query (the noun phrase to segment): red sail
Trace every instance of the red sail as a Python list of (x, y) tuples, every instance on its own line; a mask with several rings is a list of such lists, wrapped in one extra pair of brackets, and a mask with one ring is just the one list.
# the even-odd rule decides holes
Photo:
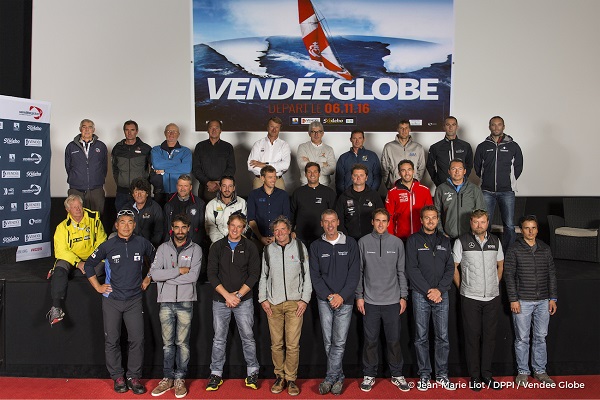
[(316, 61), (328, 69), (336, 73), (347, 80), (353, 80), (352, 76), (342, 65), (333, 52), (326, 35), (319, 20), (310, 0), (298, 0), (299, 20), (304, 44), (311, 59)]

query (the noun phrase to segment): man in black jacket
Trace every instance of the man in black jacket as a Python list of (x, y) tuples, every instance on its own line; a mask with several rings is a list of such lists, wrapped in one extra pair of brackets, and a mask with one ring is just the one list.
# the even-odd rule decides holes
[(202, 247), (206, 238), (205, 225), (205, 204), (203, 200), (197, 197), (192, 194), (192, 179), (190, 175), (186, 174), (182, 174), (177, 181), (177, 191), (164, 206), (165, 219), (164, 224), (164, 233), (163, 237), (164, 241), (170, 240), (172, 221), (174, 216), (181, 214), (187, 214), (191, 218), (190, 233), (191, 240)]
[(549, 246), (537, 238), (538, 230), (537, 218), (532, 215), (523, 218), (521, 222), (523, 237), (518, 239), (508, 250), (505, 258), (504, 271), (507, 292), (513, 317), (515, 332), (515, 350), (518, 372), (515, 382), (518, 386), (526, 386), (530, 370), (528, 364), (531, 326), (533, 325), (532, 362), (534, 378), (548, 385), (554, 385), (554, 381), (549, 377), (546, 371), (547, 356), (546, 343), (545, 339), (547, 335), (550, 316), (555, 314), (557, 307), (557, 286), (556, 271), (552, 255)]

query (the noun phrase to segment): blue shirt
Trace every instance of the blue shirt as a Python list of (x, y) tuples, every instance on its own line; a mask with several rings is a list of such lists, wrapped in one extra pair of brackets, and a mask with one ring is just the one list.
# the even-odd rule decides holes
[(290, 203), (288, 193), (276, 187), (270, 195), (265, 193), (264, 186), (253, 190), (249, 194), (247, 203), (248, 221), (256, 221), (260, 234), (265, 237), (272, 237), (273, 233), (270, 226), (272, 222), (281, 215), (285, 216), (291, 221)]
[(381, 181), (381, 172), (380, 161), (377, 155), (373, 152), (362, 147), (356, 155), (351, 149), (340, 156), (336, 165), (336, 173), (335, 177), (336, 183), (336, 191), (339, 196), (342, 193), (352, 185), (351, 172), (352, 167), (356, 164), (364, 164), (368, 169), (368, 175), (366, 184), (371, 190), (378, 191)]

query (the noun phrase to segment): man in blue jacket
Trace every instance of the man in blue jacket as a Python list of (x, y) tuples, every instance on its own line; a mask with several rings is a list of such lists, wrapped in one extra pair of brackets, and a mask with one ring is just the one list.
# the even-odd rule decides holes
[(340, 156), (336, 164), (336, 172), (335, 176), (336, 190), (338, 196), (347, 189), (352, 186), (352, 167), (356, 164), (363, 164), (368, 168), (369, 174), (366, 183), (367, 187), (377, 192), (381, 182), (381, 170), (380, 161), (377, 155), (373, 152), (364, 148), (365, 137), (363, 130), (357, 129), (351, 132), (350, 140), (352, 145), (349, 151)]

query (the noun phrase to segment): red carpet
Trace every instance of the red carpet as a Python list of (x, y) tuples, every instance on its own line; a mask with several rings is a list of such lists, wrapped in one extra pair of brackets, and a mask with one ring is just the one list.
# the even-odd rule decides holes
[[(381, 399), (404, 398), (427, 399), (550, 399), (600, 399), (600, 375), (586, 375), (584, 376), (573, 376), (553, 377), (558, 387), (554, 389), (526, 388), (514, 389), (511, 376), (497, 379), (507, 385), (506, 389), (498, 391), (484, 389), (478, 393), (468, 389), (468, 380), (464, 378), (453, 378), (452, 381), (466, 387), (452, 392), (439, 388), (433, 388), (425, 392), (421, 392), (414, 389), (407, 393), (402, 393), (386, 379), (379, 379), (371, 392), (365, 394), (359, 388), (360, 379), (347, 379), (341, 396), (326, 395), (321, 397), (318, 392), (318, 385), (320, 381), (315, 379), (298, 381), (302, 391), (298, 399), (324, 399), (328, 398), (345, 399)], [(150, 393), (157, 383), (158, 379), (142, 380), (148, 390), (147, 394), (135, 396), (130, 392), (119, 395), (112, 390), (112, 380), (88, 379), (15, 378), (1, 377), (0, 382), (0, 398), (5, 399), (130, 399), (153, 398)], [(226, 380), (217, 392), (205, 392), (206, 379), (188, 381), (188, 394), (185, 399), (264, 399), (291, 398), (286, 392), (276, 395), (270, 393), (271, 380), (260, 380), (260, 390), (253, 390), (245, 387), (242, 379)], [(174, 392), (170, 391), (159, 397), (162, 399), (175, 399)], [(415, 384), (415, 379), (409, 379), (409, 383)], [(530, 377), (530, 385), (534, 383)]]

